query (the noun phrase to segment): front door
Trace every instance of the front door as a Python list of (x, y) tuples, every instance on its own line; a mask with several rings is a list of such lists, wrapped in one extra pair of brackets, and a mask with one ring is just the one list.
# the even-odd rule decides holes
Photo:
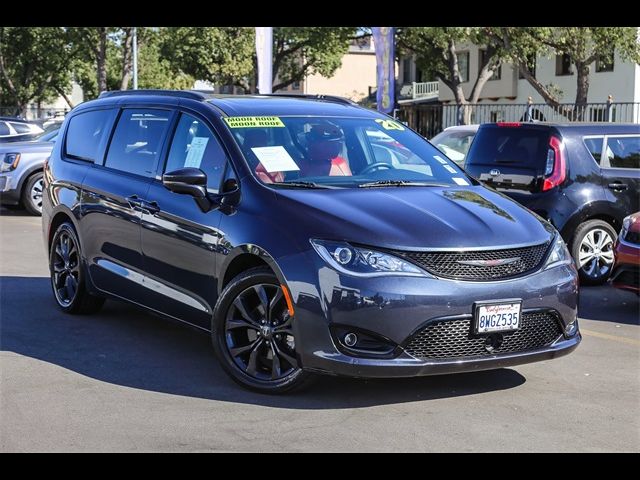
[(143, 200), (148, 192), (167, 133), (173, 112), (168, 110), (144, 109), (125, 109), (121, 112), (103, 165), (95, 164), (88, 172), (83, 183), (81, 234), (92, 280), (97, 288), (117, 296), (142, 304), (150, 287), (145, 282), (144, 266), (141, 251), (140, 222), (144, 207)]
[[(142, 213), (142, 247), (145, 269), (151, 281), (156, 282), (150, 307), (204, 328), (209, 328), (212, 311), (215, 304), (217, 288), (215, 270), (219, 237), (218, 228), (221, 214), (219, 210), (203, 212), (191, 196), (172, 192), (166, 189), (159, 178), (152, 182), (146, 199), (154, 208)], [(185, 167), (199, 168), (207, 174), (207, 191), (213, 195), (218, 193), (228, 162), (227, 155), (218, 138), (201, 118), (182, 113), (177, 124), (170, 146), (163, 172), (168, 172)]]

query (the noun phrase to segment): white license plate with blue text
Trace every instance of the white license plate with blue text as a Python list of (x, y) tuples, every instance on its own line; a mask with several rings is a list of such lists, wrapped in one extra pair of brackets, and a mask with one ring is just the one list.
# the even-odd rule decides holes
[(503, 303), (482, 304), (476, 305), (476, 313), (475, 317), (476, 323), (476, 333), (486, 333), (508, 331), (516, 330), (520, 327), (521, 309), (521, 301), (513, 301), (515, 302)]

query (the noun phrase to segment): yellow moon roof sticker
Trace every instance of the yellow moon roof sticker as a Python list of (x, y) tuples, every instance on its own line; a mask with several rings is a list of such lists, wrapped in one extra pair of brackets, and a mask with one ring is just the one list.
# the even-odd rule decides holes
[(254, 127), (267, 128), (276, 128), (285, 126), (279, 117), (275, 116), (239, 116), (237, 117), (223, 117), (224, 120), (230, 128), (250, 128)]

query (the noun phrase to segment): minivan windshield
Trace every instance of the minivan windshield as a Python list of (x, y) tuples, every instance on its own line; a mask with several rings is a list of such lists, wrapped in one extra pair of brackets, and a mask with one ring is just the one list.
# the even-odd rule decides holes
[(470, 185), (474, 182), (454, 163), (424, 139), (396, 120), (382, 118), (324, 117), (320, 116), (265, 116), (259, 117), (229, 117), (223, 118), (243, 153), (253, 173), (262, 183), (279, 187), (286, 186), (298, 188), (352, 188), (422, 186), (451, 186)]

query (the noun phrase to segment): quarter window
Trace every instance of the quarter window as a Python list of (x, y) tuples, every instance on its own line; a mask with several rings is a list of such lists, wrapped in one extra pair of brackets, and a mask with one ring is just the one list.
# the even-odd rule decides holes
[(584, 141), (585, 145), (597, 163), (600, 164), (603, 144), (603, 136), (598, 138), (585, 138)]
[(212, 193), (218, 193), (227, 161), (226, 153), (213, 133), (201, 120), (186, 114), (182, 114), (174, 135), (168, 157), (165, 172), (168, 172), (187, 167), (198, 168), (205, 172), (207, 176), (207, 190)]
[(106, 166), (122, 171), (149, 177), (154, 176), (158, 158), (165, 137), (172, 112), (164, 110), (146, 109), (125, 109), (119, 118), (107, 155)]
[(640, 168), (640, 136), (636, 137), (622, 137), (610, 136), (607, 140), (606, 155), (609, 166), (615, 168), (636, 169)]
[(19, 123), (11, 122), (10, 123), (10, 124), (15, 130), (18, 134), (26, 134), (31, 133), (31, 129), (30, 129), (29, 125)]
[(94, 162), (100, 160), (110, 132), (116, 112), (115, 110), (96, 110), (75, 115), (70, 120), (66, 135), (66, 155), (70, 157)]

